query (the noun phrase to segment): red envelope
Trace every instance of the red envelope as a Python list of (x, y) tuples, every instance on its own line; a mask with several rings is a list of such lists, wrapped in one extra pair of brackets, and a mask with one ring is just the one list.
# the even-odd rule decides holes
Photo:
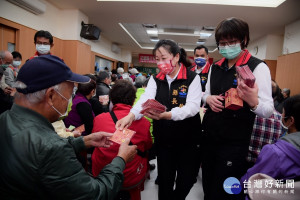
[(236, 71), (238, 75), (238, 77), (244, 80), (245, 84), (249, 87), (253, 88), (255, 81), (256, 78), (255, 77), (250, 69), (248, 65), (247, 65), (240, 67), (241, 66), (236, 66)]
[(85, 131), (85, 127), (83, 123), (82, 125), (74, 129), (74, 131), (77, 130), (81, 133)]
[(123, 143), (127, 137), (130, 141), (131, 139), (136, 132), (132, 130), (128, 129), (125, 129), (125, 127), (122, 131), (118, 129), (118, 130), (115, 131), (113, 135), (110, 139), (110, 140), (119, 144)]
[(142, 105), (142, 111), (139, 113), (143, 114), (148, 111), (151, 110), (157, 113), (161, 113), (166, 111), (166, 107), (154, 99), (149, 99), (144, 103)]
[(225, 108), (232, 110), (237, 110), (243, 107), (243, 100), (239, 97), (237, 93), (237, 89), (236, 88), (233, 88), (229, 89), (229, 90), (225, 92)]

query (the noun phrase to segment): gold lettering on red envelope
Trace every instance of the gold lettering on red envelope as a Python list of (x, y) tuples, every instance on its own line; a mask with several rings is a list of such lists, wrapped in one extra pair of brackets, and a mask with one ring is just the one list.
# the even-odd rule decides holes
[(127, 137), (130, 141), (131, 139), (136, 132), (132, 130), (128, 129), (119, 130), (119, 129), (115, 131), (113, 135), (110, 139), (110, 140), (119, 144), (123, 143)]
[(237, 93), (237, 89), (236, 88), (232, 88), (227, 91), (226, 90), (225, 97), (225, 108), (233, 110), (237, 110), (243, 107), (243, 100), (239, 97)]

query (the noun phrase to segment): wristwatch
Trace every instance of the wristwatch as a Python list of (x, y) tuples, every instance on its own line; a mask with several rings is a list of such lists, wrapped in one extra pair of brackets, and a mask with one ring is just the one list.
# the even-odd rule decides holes
[(250, 108), (251, 111), (255, 111), (257, 109), (258, 105), (259, 104), (255, 105), (255, 106)]

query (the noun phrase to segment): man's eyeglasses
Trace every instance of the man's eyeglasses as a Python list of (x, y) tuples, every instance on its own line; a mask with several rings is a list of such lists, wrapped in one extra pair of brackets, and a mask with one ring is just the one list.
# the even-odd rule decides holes
[(48, 42), (38, 42), (40, 41), (36, 42), (36, 44), (41, 45), (50, 45), (50, 43)]

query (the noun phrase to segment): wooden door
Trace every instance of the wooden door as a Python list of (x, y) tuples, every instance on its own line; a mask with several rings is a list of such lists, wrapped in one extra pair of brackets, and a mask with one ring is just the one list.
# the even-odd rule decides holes
[(16, 29), (10, 27), (2, 24), (0, 24), (0, 50), (9, 50), (11, 52), (16, 50)]

